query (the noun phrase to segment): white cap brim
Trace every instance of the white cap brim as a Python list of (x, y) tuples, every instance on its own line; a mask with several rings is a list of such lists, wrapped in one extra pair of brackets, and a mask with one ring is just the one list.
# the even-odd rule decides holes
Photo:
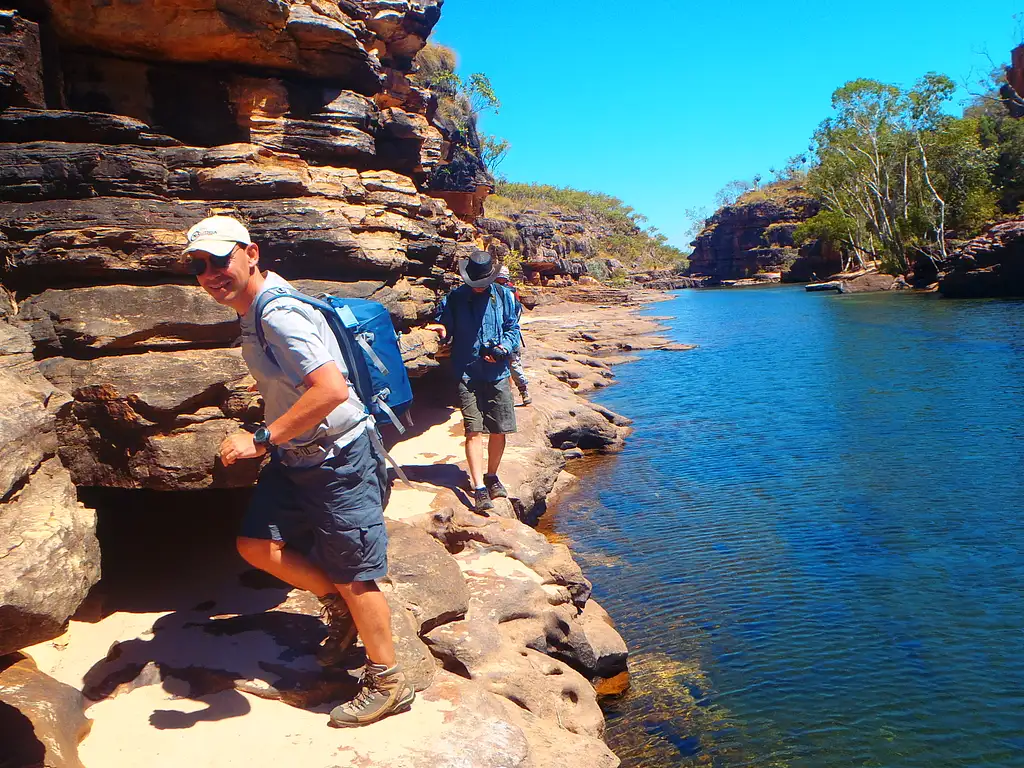
[(236, 241), (230, 241), (215, 239), (198, 239), (187, 246), (183, 253), (187, 254), (197, 251), (205, 252), (215, 256), (226, 256), (232, 252), (236, 245), (241, 245)]

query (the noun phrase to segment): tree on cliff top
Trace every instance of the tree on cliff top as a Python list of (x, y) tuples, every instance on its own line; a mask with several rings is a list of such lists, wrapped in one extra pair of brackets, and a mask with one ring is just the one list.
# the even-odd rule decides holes
[(798, 228), (798, 238), (824, 237), (843, 248), (854, 263), (863, 268), (866, 260), (879, 261), (887, 271), (906, 273), (912, 260), (922, 255), (933, 261), (946, 256), (946, 240), (951, 231), (967, 231), (978, 227), (993, 212), (993, 196), (988, 173), (992, 158), (979, 142), (976, 121), (956, 119), (942, 112), (942, 105), (950, 99), (955, 88), (950, 78), (932, 73), (922, 78), (910, 90), (868, 79), (853, 80), (835, 91), (832, 102), (835, 115), (822, 122), (814, 136), (816, 162), (808, 174), (808, 186), (823, 202), (825, 210)]
[(510, 148), (509, 141), (496, 136), (478, 133), (479, 118), (486, 111), (499, 112), (501, 104), (487, 75), (479, 72), (470, 74), (467, 78), (461, 78), (456, 72), (458, 61), (454, 50), (435, 43), (428, 43), (416, 57), (417, 72), (412, 76), (413, 81), (434, 93), (438, 100), (438, 116), (467, 137), (468, 143), (493, 176)]
[(976, 95), (972, 103), (965, 111), (965, 116), (977, 121), (981, 145), (993, 153), (995, 165), (992, 171), (992, 180), (999, 196), (999, 208), (1005, 214), (1017, 214), (1024, 203), (1024, 120), (1013, 116), (1010, 105), (1001, 95), (1000, 90), (1005, 81), (1005, 67), (997, 67), (992, 70), (986, 78), (979, 82), (982, 92)]

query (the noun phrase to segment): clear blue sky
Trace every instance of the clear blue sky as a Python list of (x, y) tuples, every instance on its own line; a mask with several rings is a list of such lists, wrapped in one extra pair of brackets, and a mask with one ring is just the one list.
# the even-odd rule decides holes
[(647, 0), (635, 3), (605, 0), (446, 0), (433, 40), (457, 49), (462, 75), (478, 71), (488, 74), (503, 104), (500, 114), (484, 116), (483, 130), (508, 138), (513, 148), (500, 170), (511, 180), (554, 184), (610, 193), (642, 212), (677, 245), (685, 245), (683, 209), (695, 206), (713, 207), (714, 193), (728, 181), (763, 173), (806, 148), (815, 126), (829, 114), (831, 92), (846, 81), (862, 76), (908, 86), (927, 71), (939, 71), (960, 82), (988, 67), (983, 50), (1001, 64), (1021, 37), (1021, 25), (1013, 18), (1024, 6), (1010, 0), (869, 0), (847, 3), (795, 0), (779, 3), (745, 0), (694, 3), (681, 0)]

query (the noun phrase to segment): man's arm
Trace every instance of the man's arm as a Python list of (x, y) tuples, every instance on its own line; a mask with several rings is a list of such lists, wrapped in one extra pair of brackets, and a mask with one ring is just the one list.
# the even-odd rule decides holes
[[(304, 379), (306, 390), (288, 410), (268, 426), (273, 444), (280, 445), (312, 429), (321, 422), (336, 408), (349, 398), (349, 388), (346, 380), (335, 363), (328, 362), (308, 374)], [(257, 458), (266, 452), (262, 446), (255, 445), (252, 433), (241, 431), (227, 437), (221, 445), (220, 454), (224, 464), (229, 465), (238, 459)]]

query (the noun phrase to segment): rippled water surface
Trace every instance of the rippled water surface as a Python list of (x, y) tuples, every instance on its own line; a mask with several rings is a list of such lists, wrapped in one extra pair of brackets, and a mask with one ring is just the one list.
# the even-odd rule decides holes
[(621, 455), (607, 459), (555, 513), (552, 526), (569, 539), (632, 650), (632, 692), (609, 708), (609, 740), (627, 766), (890, 766), (895, 767), (1024, 766), (1024, 301), (947, 301), (929, 296), (809, 294), (790, 288), (684, 292), (648, 313), (667, 316), (673, 339), (702, 345), (687, 353), (655, 352), (617, 370), (619, 382), (596, 399), (635, 419), (637, 430)]

